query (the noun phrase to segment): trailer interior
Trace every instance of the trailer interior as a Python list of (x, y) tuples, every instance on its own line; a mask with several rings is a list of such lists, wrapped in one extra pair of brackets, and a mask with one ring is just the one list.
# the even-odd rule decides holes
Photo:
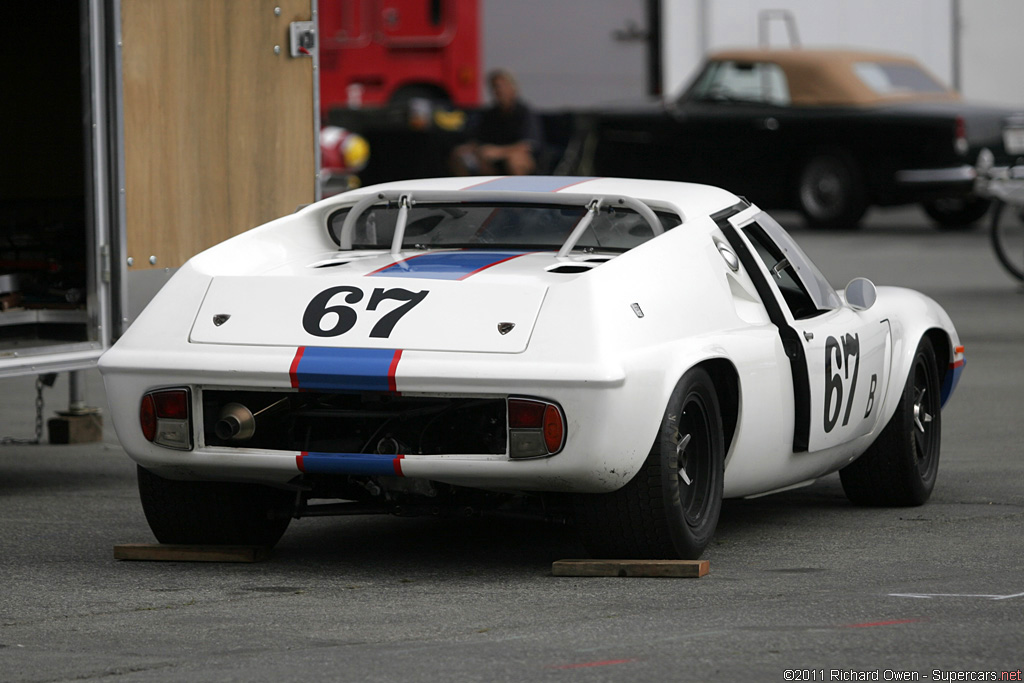
[(15, 2), (5, 7), (5, 18), (0, 29), (0, 73), (4, 73), (3, 102), (0, 112), (2, 182), (0, 186), (0, 359), (100, 348), (99, 322), (92, 280), (98, 274), (89, 250), (94, 243), (88, 170), (91, 141), (88, 95), (90, 66), (83, 44), (84, 8), (73, 2), (41, 4)]

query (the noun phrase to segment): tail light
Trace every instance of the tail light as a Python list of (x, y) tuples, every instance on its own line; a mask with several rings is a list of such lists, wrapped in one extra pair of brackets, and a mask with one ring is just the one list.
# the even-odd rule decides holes
[(192, 450), (190, 413), (191, 403), (190, 391), (186, 388), (176, 388), (149, 392), (143, 396), (140, 407), (140, 424), (144, 437), (149, 441), (161, 446), (181, 450)]
[(564, 445), (566, 437), (566, 424), (564, 415), (560, 407), (553, 403), (534, 399), (510, 398), (508, 402), (509, 454), (513, 459), (541, 457), (559, 452)]
[(955, 123), (955, 133), (954, 148), (957, 153), (961, 155), (966, 155), (969, 150), (969, 144), (966, 133), (966, 124), (964, 118), (961, 116), (957, 116)]

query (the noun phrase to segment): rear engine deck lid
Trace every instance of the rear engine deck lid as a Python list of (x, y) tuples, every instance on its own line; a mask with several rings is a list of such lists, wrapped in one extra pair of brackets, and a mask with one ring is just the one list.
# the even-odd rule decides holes
[(190, 335), (191, 343), (237, 345), (346, 347), (465, 352), (521, 353), (526, 349), (548, 287), (538, 282), (520, 278), (517, 282), (460, 281), (391, 277), (353, 278), (240, 276), (214, 278), (202, 303)]

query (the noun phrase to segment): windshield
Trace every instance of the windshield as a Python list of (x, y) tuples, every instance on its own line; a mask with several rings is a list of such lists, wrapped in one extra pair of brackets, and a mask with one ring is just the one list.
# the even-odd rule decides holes
[(710, 62), (694, 83), (688, 96), (698, 100), (724, 100), (750, 102), (778, 105), (787, 105), (790, 101), (788, 84), (785, 74), (777, 64), (766, 62), (739, 62), (731, 60)]
[[(402, 248), (482, 248), (509, 247), (529, 249), (558, 250), (588, 211), (581, 206), (527, 204), (417, 203), (410, 208)], [(626, 251), (654, 237), (652, 229), (644, 218), (631, 208), (602, 208), (578, 242), (575, 248), (614, 251)], [(391, 247), (399, 212), (397, 204), (370, 206), (357, 218), (352, 237), (352, 249), (387, 249)], [(331, 239), (340, 244), (339, 234), (351, 208), (345, 208), (331, 215), (329, 225)], [(680, 225), (680, 217), (666, 212), (655, 212), (665, 230)]]

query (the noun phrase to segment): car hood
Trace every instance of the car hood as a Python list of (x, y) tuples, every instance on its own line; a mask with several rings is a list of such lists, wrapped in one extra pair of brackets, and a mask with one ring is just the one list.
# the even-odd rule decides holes
[(519, 353), (526, 349), (552, 277), (547, 271), (560, 264), (550, 252), (454, 250), (402, 254), (337, 252), (256, 274), (213, 277), (190, 332), (190, 342), (201, 344), (338, 347), (470, 352)]

